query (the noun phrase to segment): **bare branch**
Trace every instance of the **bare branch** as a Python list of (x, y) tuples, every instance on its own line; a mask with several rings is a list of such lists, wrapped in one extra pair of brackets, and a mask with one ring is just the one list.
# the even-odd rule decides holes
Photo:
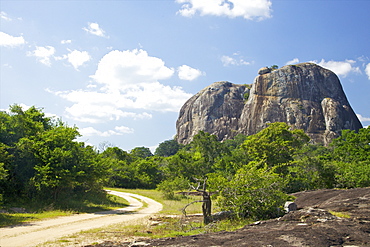
[(181, 210), (183, 213), (186, 218), (186, 208), (191, 205), (195, 203), (201, 202), (205, 202), (202, 200), (197, 200), (199, 201), (194, 201), (189, 203), (182, 208)]

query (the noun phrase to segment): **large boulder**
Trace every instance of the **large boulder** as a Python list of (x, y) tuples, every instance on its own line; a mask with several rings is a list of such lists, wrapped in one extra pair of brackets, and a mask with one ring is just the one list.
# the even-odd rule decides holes
[(249, 95), (250, 88), (245, 85), (238, 85), (223, 81), (221, 82), (216, 82), (202, 90), (187, 101), (183, 106), (180, 111), (179, 117), (176, 124), (177, 128), (177, 141), (183, 144), (187, 144), (191, 142), (194, 135), (198, 134), (199, 131), (204, 131), (217, 136), (219, 140), (224, 140), (232, 138), (235, 136), (239, 128), (239, 121), (244, 105), (245, 98)]
[(232, 138), (239, 133), (250, 135), (255, 134), (273, 122), (285, 122), (295, 129), (303, 129), (311, 138), (313, 142), (326, 145), (340, 135), (342, 129), (359, 130), (362, 126), (348, 101), (338, 78), (333, 72), (313, 63), (302, 63), (295, 65), (290, 65), (265, 73), (261, 73), (256, 78), (250, 89), (250, 85), (238, 85), (227, 82), (217, 82), (202, 90), (187, 101), (181, 109), (176, 125), (177, 129), (177, 142), (187, 145), (200, 130), (216, 135), (220, 141)]

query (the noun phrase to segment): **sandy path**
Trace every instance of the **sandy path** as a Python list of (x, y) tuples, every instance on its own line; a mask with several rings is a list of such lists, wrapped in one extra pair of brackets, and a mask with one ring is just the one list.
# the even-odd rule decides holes
[[(0, 247), (23, 247), (34, 246), (41, 243), (54, 240), (63, 236), (86, 230), (103, 227), (112, 224), (139, 219), (151, 214), (159, 212), (162, 208), (161, 204), (153, 200), (146, 197), (134, 194), (114, 191), (108, 191), (108, 193), (125, 198), (131, 204), (128, 207), (112, 211), (99, 212), (91, 214), (78, 214), (70, 216), (61, 217), (53, 219), (33, 222), (19, 226), (0, 228)], [(139, 209), (144, 205), (135, 197), (147, 203), (148, 206), (140, 210)]]

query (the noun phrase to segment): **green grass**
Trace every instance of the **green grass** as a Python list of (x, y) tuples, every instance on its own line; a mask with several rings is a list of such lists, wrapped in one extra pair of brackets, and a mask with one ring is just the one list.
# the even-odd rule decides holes
[(335, 216), (342, 218), (350, 218), (350, 215), (347, 213), (341, 212), (337, 212), (329, 210), (329, 214), (330, 213)]
[(103, 196), (105, 195), (103, 194), (96, 196), (91, 195), (81, 200), (68, 200), (68, 204), (60, 205), (61, 210), (52, 205), (44, 206), (40, 206), (40, 204), (33, 202), (12, 202), (12, 204), (6, 205), (5, 204), (5, 208), (20, 207), (25, 208), (29, 213), (0, 213), (0, 227), (10, 226), (13, 225), (46, 219), (49, 219), (62, 216), (67, 216), (71, 215), (75, 213), (93, 213), (95, 212), (112, 210), (128, 206), (128, 202), (124, 199), (120, 197), (112, 195)]
[[(133, 189), (108, 188), (107, 189), (124, 192), (132, 193), (142, 195), (161, 203), (164, 206), (160, 214), (172, 215), (181, 215), (182, 213), (181, 209), (185, 207), (188, 204), (196, 200), (201, 200), (201, 196), (190, 196), (184, 197), (179, 195), (176, 200), (169, 200), (165, 199), (160, 191), (155, 190)], [(195, 203), (186, 208), (186, 214), (192, 214), (201, 213), (201, 203)]]

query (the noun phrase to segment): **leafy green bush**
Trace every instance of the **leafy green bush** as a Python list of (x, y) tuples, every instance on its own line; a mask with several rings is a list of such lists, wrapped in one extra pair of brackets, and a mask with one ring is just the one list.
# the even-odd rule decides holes
[(283, 179), (277, 174), (265, 167), (260, 169), (253, 161), (247, 166), (240, 169), (229, 183), (227, 183), (220, 193), (218, 200), (218, 206), (223, 210), (228, 211), (232, 211), (242, 218), (246, 217), (254, 219), (263, 219), (277, 217), (283, 212), (283, 206), (288, 196), (282, 191), (285, 185)]
[(337, 168), (335, 176), (336, 182), (336, 186), (342, 188), (370, 187), (370, 164), (367, 162), (361, 161), (363, 162), (354, 162), (350, 163), (342, 162), (335, 162), (333, 166)]

